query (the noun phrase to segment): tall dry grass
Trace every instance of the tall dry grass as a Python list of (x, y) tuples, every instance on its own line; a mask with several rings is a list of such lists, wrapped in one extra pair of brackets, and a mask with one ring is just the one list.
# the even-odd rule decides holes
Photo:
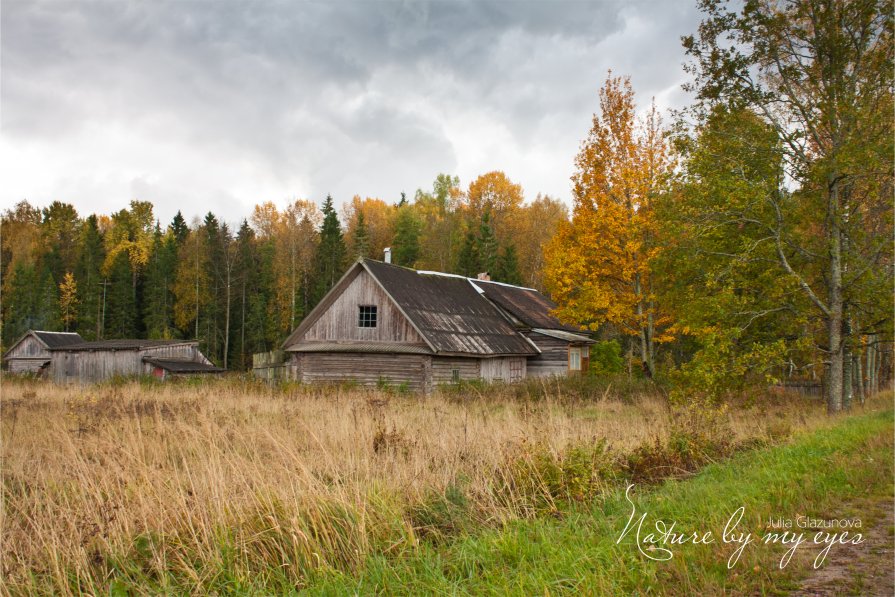
[[(138, 382), (90, 387), (65, 387), (5, 379), (2, 388), (2, 590), (4, 594), (106, 592), (117, 582), (161, 590), (187, 587), (199, 594), (228, 583), (277, 583), (300, 588), (318, 570), (356, 571), (370, 552), (396, 557), (425, 538), (460, 532), (468, 522), (491, 526), (532, 513), (530, 489), (514, 480), (520, 458), (559, 455), (578, 446), (600, 446), (618, 454), (667, 436), (672, 426), (670, 411), (661, 395), (644, 393), (625, 404), (608, 391), (587, 400), (565, 397), (560, 386), (543, 392), (548, 398), (535, 401), (518, 398), (518, 389), (493, 389), (420, 397), (357, 389), (270, 388), (229, 378), (200, 385), (142, 385)], [(826, 424), (822, 403), (777, 400), (728, 411), (730, 428), (737, 439), (773, 437)]]

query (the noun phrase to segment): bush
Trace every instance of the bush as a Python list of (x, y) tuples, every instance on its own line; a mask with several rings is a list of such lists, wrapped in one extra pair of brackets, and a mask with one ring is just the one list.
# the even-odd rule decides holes
[(590, 346), (590, 362), (589, 373), (598, 376), (606, 376), (621, 373), (624, 369), (624, 359), (621, 354), (621, 347), (616, 339), (608, 341), (598, 342)]

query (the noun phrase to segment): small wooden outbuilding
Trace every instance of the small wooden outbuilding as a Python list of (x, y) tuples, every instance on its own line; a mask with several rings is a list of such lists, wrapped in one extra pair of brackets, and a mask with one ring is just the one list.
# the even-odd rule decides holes
[(9, 373), (42, 375), (48, 368), (52, 359), (51, 349), (85, 342), (78, 333), (29, 330), (10, 347), (3, 357), (3, 362)]
[(555, 305), (536, 290), (437, 272), (420, 271), (371, 260), (358, 260), (283, 344), (290, 377), (303, 382), (355, 382), (366, 385), (385, 383), (427, 392), (436, 385), (474, 379), (515, 382), (532, 375), (562, 375), (586, 369), (587, 347), (592, 341), (549, 315)]
[(171, 375), (187, 375), (223, 372), (220, 368), (214, 366), (201, 352), (196, 341), (166, 340), (117, 339), (78, 343), (51, 349), (52, 357), (48, 376), (57, 383), (78, 382), (84, 383), (101, 381), (116, 376), (152, 375), (163, 379)]

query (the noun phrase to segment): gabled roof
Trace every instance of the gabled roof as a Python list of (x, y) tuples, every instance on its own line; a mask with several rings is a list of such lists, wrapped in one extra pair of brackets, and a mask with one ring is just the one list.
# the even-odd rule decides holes
[(586, 336), (569, 332), (564, 330), (550, 329), (545, 329), (533, 328), (531, 332), (572, 343), (596, 344), (596, 341)]
[(539, 353), (494, 307), (481, 297), (474, 287), (464, 278), (434, 275), (429, 275), (410, 269), (367, 259), (362, 264), (375, 278), (422, 335), (434, 348), (437, 353), (488, 355), (531, 355)]
[[(3, 355), (3, 361), (12, 358), (8, 356), (13, 349), (29, 336), (34, 336), (43, 346), (49, 350), (58, 347), (75, 344), (83, 342), (83, 338), (79, 334), (70, 332), (57, 332), (34, 330), (29, 330), (16, 340)], [(18, 358), (35, 358), (33, 357), (15, 357)]]
[(506, 311), (524, 325), (533, 328), (559, 330), (581, 333), (581, 329), (570, 325), (564, 324), (551, 314), (558, 306), (547, 297), (534, 289), (481, 280), (470, 280), (473, 284), (481, 288), (487, 298)]
[(145, 362), (161, 368), (172, 373), (221, 373), (226, 370), (201, 362), (184, 359), (144, 357), (142, 360)]
[(177, 340), (159, 340), (137, 339), (111, 339), (85, 342), (83, 341), (76, 343), (55, 347), (51, 347), (50, 350), (77, 351), (118, 350), (138, 350), (163, 346), (184, 345), (196, 345), (197, 341)]
[(49, 348), (53, 348), (75, 344), (85, 341), (78, 333), (67, 332), (31, 331), (35, 336)]
[(466, 278), (429, 275), (407, 268), (370, 260), (357, 261), (282, 345), (286, 350), (297, 351), (313, 344), (298, 341), (304, 333), (334, 301), (359, 273), (366, 270), (392, 300), (397, 308), (426, 342), (428, 353), (482, 356), (515, 355), (521, 356), (538, 354), (538, 349), (515, 329), (494, 306), (480, 296)]

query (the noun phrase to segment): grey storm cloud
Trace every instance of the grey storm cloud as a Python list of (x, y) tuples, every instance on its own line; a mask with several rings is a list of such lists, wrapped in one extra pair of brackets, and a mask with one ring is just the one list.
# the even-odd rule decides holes
[(2, 4), (2, 68), (0, 72), (0, 155), (6, 165), (0, 203), (4, 208), (23, 198), (40, 205), (56, 199), (74, 203), (81, 212), (116, 210), (133, 198), (153, 200), (164, 219), (180, 208), (189, 216), (211, 209), (232, 220), (248, 214), (252, 204), (269, 199), (281, 204), (297, 196), (319, 200), (329, 192), (340, 202), (356, 194), (395, 200), (400, 192), (428, 186), (439, 171), (460, 174), (464, 183), (491, 169), (501, 169), (523, 185), (529, 197), (541, 192), (568, 199), (574, 155), (597, 106), (596, 92), (608, 69), (631, 76), (642, 101), (664, 93), (667, 106), (682, 101), (680, 36), (694, 29), (699, 16), (689, 2), (395, 2), (391, 1), (323, 2), (29, 2), (12, 0)]

